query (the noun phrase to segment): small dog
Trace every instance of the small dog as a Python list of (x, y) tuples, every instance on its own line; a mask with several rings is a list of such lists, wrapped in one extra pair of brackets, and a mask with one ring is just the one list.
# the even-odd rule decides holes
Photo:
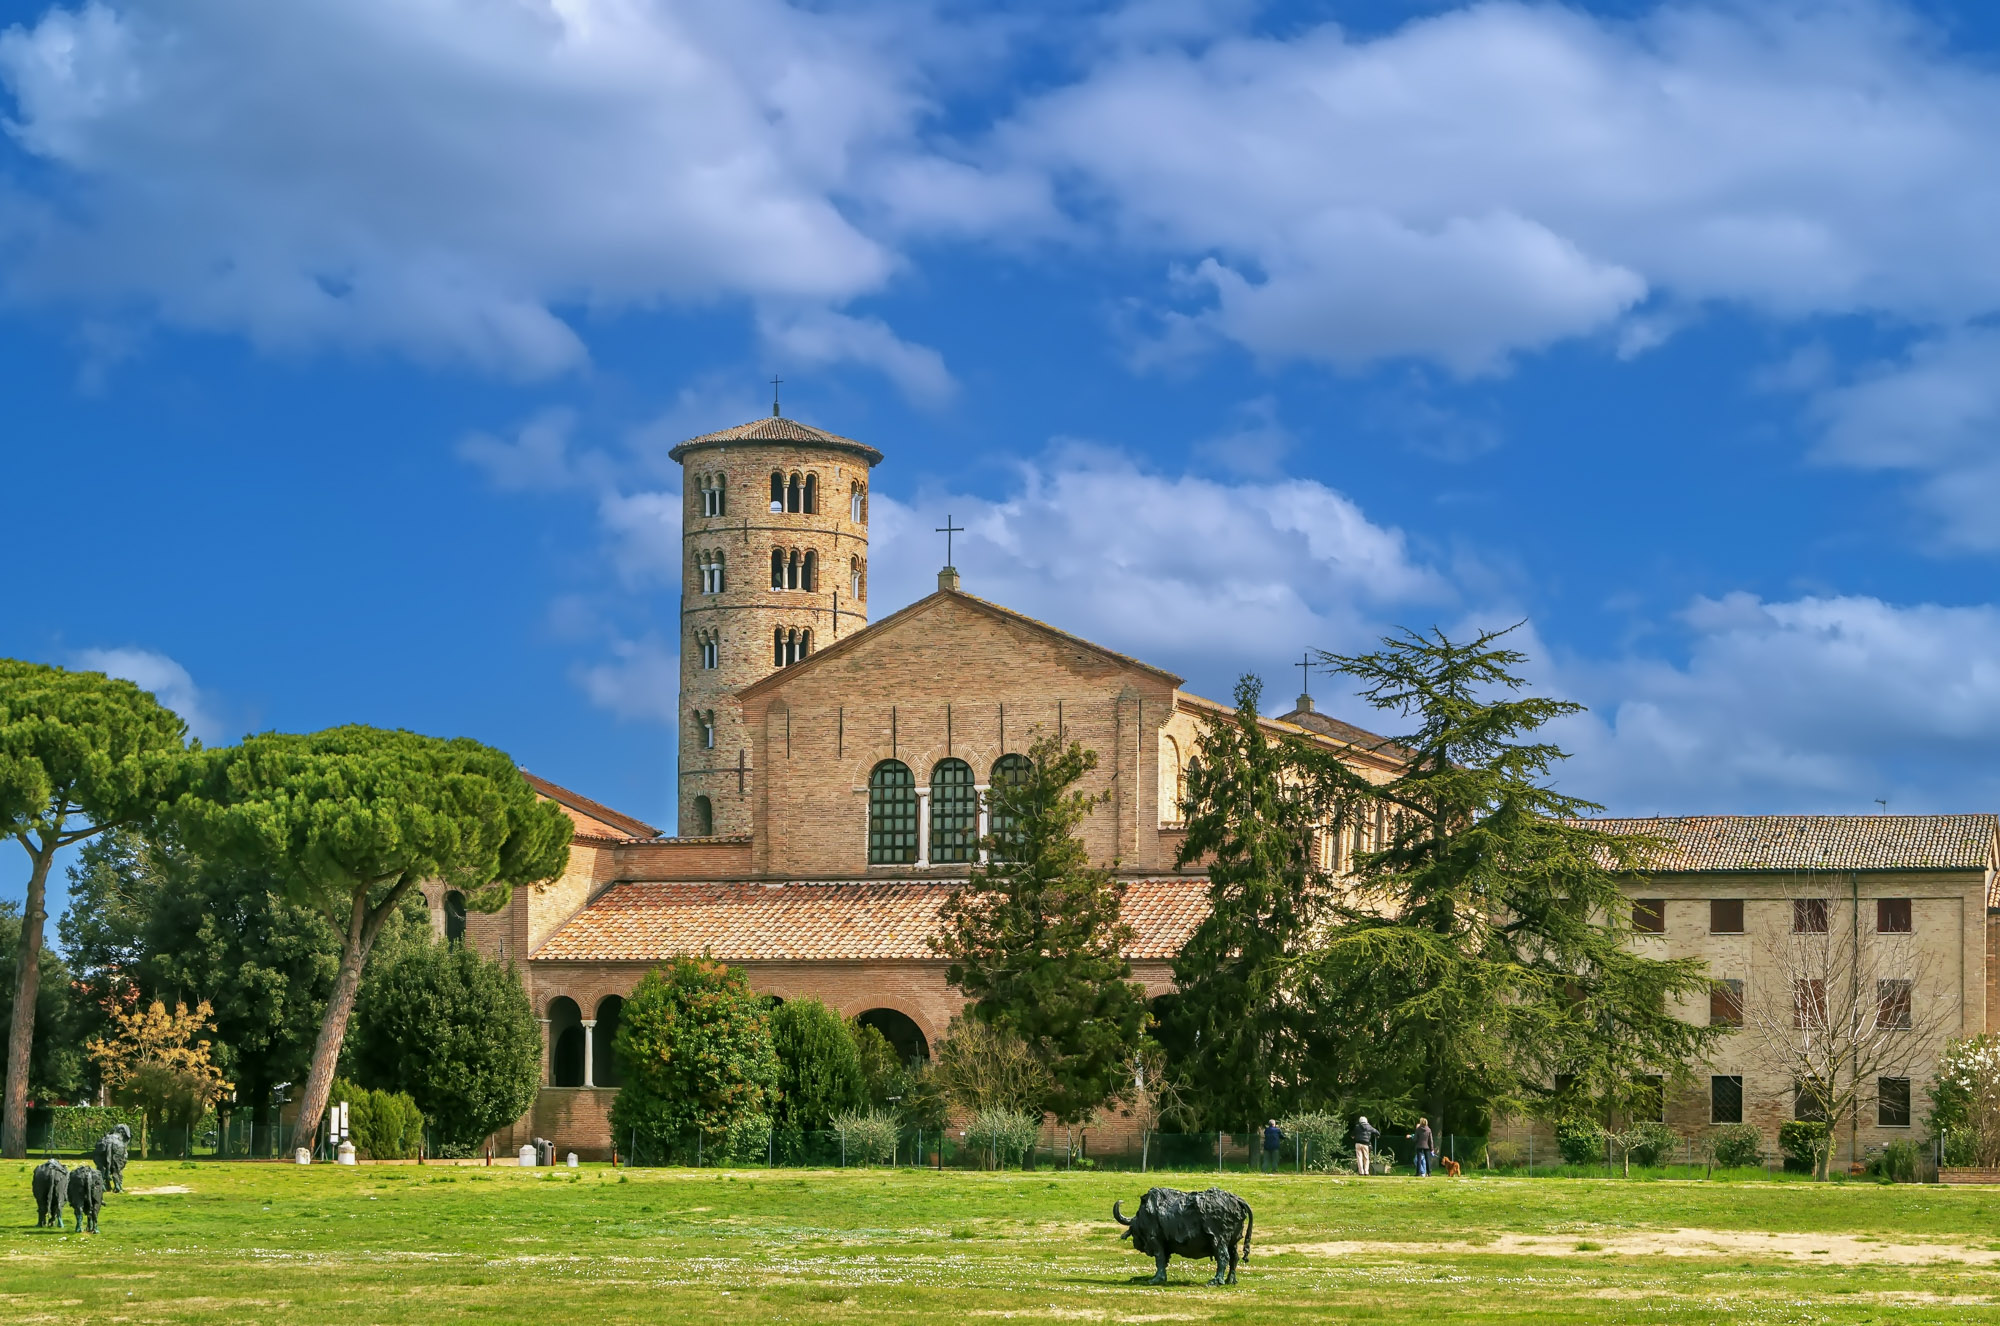
[(1446, 1176), (1451, 1177), (1459, 1177), (1461, 1173), (1461, 1167), (1459, 1163), (1448, 1157), (1440, 1157), (1439, 1162)]

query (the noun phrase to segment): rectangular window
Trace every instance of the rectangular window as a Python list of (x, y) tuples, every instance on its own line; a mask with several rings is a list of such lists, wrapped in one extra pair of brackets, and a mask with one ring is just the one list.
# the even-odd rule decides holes
[(1818, 1083), (1810, 1081), (1795, 1081), (1794, 1086), (1795, 1103), (1794, 1108), (1794, 1119), (1802, 1121), (1829, 1122), (1830, 1111), (1828, 1094)]
[(1792, 932), (1802, 934), (1822, 934), (1828, 932), (1829, 908), (1828, 900), (1823, 898), (1808, 899), (1794, 899), (1793, 904)]
[(1710, 934), (1739, 934), (1744, 932), (1744, 902), (1740, 899), (1710, 900)]
[(1634, 900), (1632, 907), (1632, 927), (1635, 932), (1649, 934), (1665, 934), (1665, 901), (1658, 899)]
[(1803, 978), (1794, 981), (1794, 1029), (1816, 1029), (1826, 1027), (1828, 1019), (1827, 999), (1825, 982), (1818, 978)]
[(1742, 1122), (1743, 1078), (1739, 1075), (1719, 1076), (1711, 1076), (1711, 1122), (1718, 1124)]
[(1911, 1079), (1902, 1077), (1878, 1077), (1878, 1125), (1890, 1127), (1906, 1127), (1911, 1125)]
[(1877, 899), (1877, 933), (1911, 933), (1913, 929), (1912, 900), (1906, 898), (1896, 899)]
[(1907, 979), (1888, 979), (1877, 981), (1878, 1005), (1876, 1025), (1879, 1030), (1909, 1030), (1912, 1026), (1913, 982)]
[(1711, 988), (1710, 1025), (1725, 1027), (1742, 1027), (1744, 1023), (1743, 1000), (1744, 982), (1740, 979), (1721, 979), (1714, 982)]

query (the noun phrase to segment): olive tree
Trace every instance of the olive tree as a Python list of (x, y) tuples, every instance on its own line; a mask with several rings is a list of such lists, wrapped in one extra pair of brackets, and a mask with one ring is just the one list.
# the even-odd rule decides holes
[(31, 861), (13, 972), (15, 987), (8, 1033), (4, 1113), (0, 1120), (0, 1156), (25, 1157), (28, 1092), (45, 924), (47, 878), (57, 852), (108, 829), (149, 820), (173, 792), (188, 747), (185, 723), (130, 681), (15, 660), (0, 660), (0, 831), (20, 843)]
[(368, 953), (403, 899), (423, 881), (435, 879), (465, 894), (469, 907), (490, 912), (505, 906), (514, 887), (553, 878), (565, 868), (573, 823), (558, 805), (538, 800), (508, 755), (470, 739), (439, 739), (404, 731), (349, 725), (310, 734), (263, 734), (200, 758), (190, 787), (176, 802), (176, 819), (191, 846), (209, 856), (257, 865), (289, 896), (324, 912), (342, 937), (339, 966), (310, 1061), (292, 1145), (309, 1145), (321, 1122)]

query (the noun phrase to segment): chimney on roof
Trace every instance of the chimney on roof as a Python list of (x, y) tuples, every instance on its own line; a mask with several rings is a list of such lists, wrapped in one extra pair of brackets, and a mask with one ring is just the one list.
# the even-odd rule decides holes
[(1309, 694), (1301, 694), (1298, 698), (1294, 712), (1314, 713), (1313, 701)]
[(945, 566), (938, 574), (938, 589), (942, 591), (961, 592), (961, 583), (959, 573), (954, 566)]

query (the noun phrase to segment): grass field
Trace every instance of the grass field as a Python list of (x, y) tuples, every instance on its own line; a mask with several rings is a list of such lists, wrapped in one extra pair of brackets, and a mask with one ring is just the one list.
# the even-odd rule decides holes
[(530, 1322), (550, 1326), (603, 1322), (860, 1321), (1269, 1322), (1731, 1322), (2000, 1321), (2000, 1190), (1859, 1184), (1582, 1180), (1230, 1177), (1256, 1210), (1255, 1251), (1234, 1288), (1204, 1287), (1211, 1265), (1177, 1260), (1163, 1289), (1137, 1283), (1151, 1264), (1117, 1241), (1111, 1200), (1133, 1204), (1149, 1180), (1203, 1188), (1212, 1176), (864, 1171), (565, 1170), (135, 1162), (94, 1237), (34, 1229), (28, 1165), (0, 1165), (17, 1192), (0, 1262), (0, 1320), (12, 1322)]

